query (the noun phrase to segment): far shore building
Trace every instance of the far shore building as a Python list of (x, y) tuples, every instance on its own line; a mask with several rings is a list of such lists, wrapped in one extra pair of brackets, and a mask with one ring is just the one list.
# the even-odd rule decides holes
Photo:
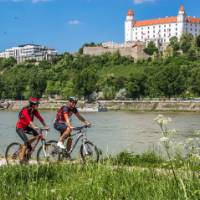
[(162, 50), (168, 44), (171, 37), (176, 36), (179, 40), (183, 33), (190, 33), (194, 36), (196, 36), (200, 35), (200, 18), (193, 17), (191, 16), (187, 16), (185, 9), (183, 5), (181, 5), (177, 16), (173, 16), (162, 18), (143, 20), (145, 21), (139, 21), (135, 19), (135, 15), (133, 11), (129, 9), (125, 22), (125, 43), (134, 42), (138, 41), (143, 42), (147, 44), (148, 42), (153, 41), (160, 50)]
[(25, 44), (23, 45), (19, 45), (18, 47), (14, 47), (7, 49), (3, 52), (0, 53), (0, 57), (3, 58), (8, 58), (12, 57), (16, 59), (18, 63), (28, 60), (37, 60), (35, 61), (49, 60), (56, 56), (57, 55), (57, 51), (55, 49), (40, 45), (32, 44)]

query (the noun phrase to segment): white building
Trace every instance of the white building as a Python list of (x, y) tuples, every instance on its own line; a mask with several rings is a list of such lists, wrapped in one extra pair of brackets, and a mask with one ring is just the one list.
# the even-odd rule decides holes
[(23, 45), (19, 45), (18, 47), (14, 47), (9, 49), (6, 49), (5, 52), (0, 53), (0, 57), (5, 58), (14, 57), (17, 61), (18, 62), (22, 62), (26, 60), (37, 60), (35, 61), (47, 60), (51, 59), (53, 56), (57, 55), (57, 51), (54, 49), (48, 48), (44, 46), (32, 44), (27, 44)]
[(200, 35), (200, 18), (193, 17), (189, 16), (186, 15), (185, 9), (183, 5), (181, 5), (177, 16), (168, 17), (162, 18), (139, 21), (135, 20), (134, 13), (132, 10), (129, 10), (125, 21), (125, 42), (130, 42), (141, 41), (147, 43), (150, 41), (154, 41), (156, 45), (161, 49), (164, 44), (165, 43), (169, 43), (169, 39), (174, 36), (176, 36), (179, 40), (183, 33), (192, 33), (194, 37), (195, 36)]

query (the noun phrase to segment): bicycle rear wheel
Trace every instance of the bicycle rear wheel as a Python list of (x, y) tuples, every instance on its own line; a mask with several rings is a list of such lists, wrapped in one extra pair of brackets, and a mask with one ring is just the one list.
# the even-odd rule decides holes
[(37, 155), (37, 160), (38, 164), (54, 163), (58, 161), (58, 153), (59, 153), (57, 145), (56, 147), (57, 142), (55, 141), (50, 141), (40, 147), (38, 150)]
[(98, 162), (99, 160), (99, 153), (98, 149), (92, 142), (88, 141), (85, 142), (85, 143), (81, 145), (80, 150), (80, 154), (83, 161), (84, 163), (88, 162), (86, 163), (91, 163)]
[(8, 165), (13, 165), (20, 164), (20, 160), (19, 155), (21, 148), (21, 144), (19, 143), (10, 143), (12, 144), (8, 145), (7, 150), (6, 148), (5, 158)]

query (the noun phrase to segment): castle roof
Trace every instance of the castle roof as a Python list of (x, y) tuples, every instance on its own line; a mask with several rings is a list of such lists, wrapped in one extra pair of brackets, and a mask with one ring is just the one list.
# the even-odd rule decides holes
[(177, 21), (177, 17), (167, 17), (163, 18), (153, 19), (141, 21), (135, 21), (133, 24), (134, 27), (148, 26), (153, 25), (161, 24), (176, 23)]
[(133, 16), (134, 14), (132, 10), (128, 10), (128, 16)]
[(186, 22), (191, 23), (200, 23), (200, 18), (190, 17), (192, 16), (187, 16), (186, 18)]
[[(177, 17), (167, 17), (165, 18), (153, 19), (141, 21), (133, 21), (133, 26), (135, 27), (148, 26), (162, 24), (177, 23)], [(186, 22), (188, 23), (192, 23), (197, 24), (195, 23), (200, 23), (200, 18), (190, 17), (192, 16), (187, 16), (186, 18)]]
[(185, 12), (185, 9), (183, 5), (181, 5), (179, 11)]

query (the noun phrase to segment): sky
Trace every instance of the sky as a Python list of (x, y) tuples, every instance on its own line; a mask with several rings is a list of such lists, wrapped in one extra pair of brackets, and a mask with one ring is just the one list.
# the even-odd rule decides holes
[(142, 20), (170, 16), (176, 16), (182, 3), (185, 7), (186, 13), (190, 16), (195, 16), (200, 18), (200, 0), (0, 0), (0, 51), (23, 44), (30, 43), (39, 44), (54, 48), (60, 53), (67, 52), (76, 52), (83, 44), (93, 42), (98, 43), (111, 41), (119, 43), (124, 42), (124, 23), (128, 10), (130, 9), (134, 10), (136, 20)]

